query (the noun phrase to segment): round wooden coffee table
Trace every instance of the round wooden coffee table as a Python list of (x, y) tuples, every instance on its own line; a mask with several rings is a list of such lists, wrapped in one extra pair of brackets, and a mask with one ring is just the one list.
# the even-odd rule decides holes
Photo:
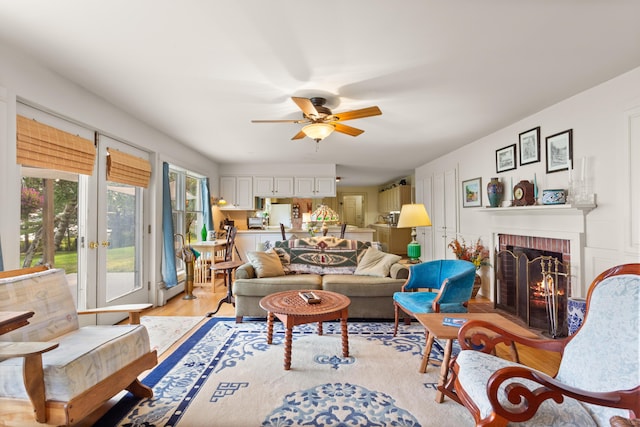
[[(341, 323), (342, 347), (343, 357), (349, 357), (348, 333), (347, 329), (348, 309), (351, 300), (344, 295), (329, 291), (313, 290), (294, 290), (276, 293), (266, 296), (260, 300), (260, 306), (268, 312), (267, 319), (267, 343), (272, 345), (274, 316), (281, 320), (285, 328), (284, 369), (289, 371), (291, 364), (292, 330), (295, 325), (318, 322), (318, 335), (323, 335), (322, 322), (332, 320), (340, 319)], [(322, 301), (316, 304), (309, 304), (300, 296), (300, 292), (314, 292)]]

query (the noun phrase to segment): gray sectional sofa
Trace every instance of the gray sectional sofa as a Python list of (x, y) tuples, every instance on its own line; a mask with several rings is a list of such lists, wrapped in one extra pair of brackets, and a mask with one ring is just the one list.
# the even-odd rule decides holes
[(242, 322), (243, 317), (266, 317), (266, 313), (258, 304), (262, 297), (276, 292), (307, 289), (332, 291), (348, 296), (351, 300), (349, 311), (349, 318), (386, 319), (394, 319), (393, 294), (400, 291), (408, 276), (408, 267), (398, 262), (401, 257), (383, 253), (369, 243), (332, 237), (312, 237), (275, 242), (274, 247), (264, 252), (252, 252), (247, 254), (249, 261), (237, 269), (232, 289), (235, 300), (236, 322)]

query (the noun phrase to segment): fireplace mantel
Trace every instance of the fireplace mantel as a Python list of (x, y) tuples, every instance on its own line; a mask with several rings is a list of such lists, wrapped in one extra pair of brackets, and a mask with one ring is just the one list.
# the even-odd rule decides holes
[(570, 215), (580, 213), (585, 215), (595, 208), (596, 208), (596, 205), (572, 205), (565, 204), (561, 205), (542, 205), (522, 206), (500, 207), (495, 208), (491, 207), (486, 207), (479, 211), (492, 214), (508, 215), (511, 214), (521, 214), (523, 213), (539, 215), (552, 214), (568, 214)]
[[(596, 205), (535, 205), (531, 206), (492, 208), (484, 208), (477, 211), (489, 214), (490, 219), (489, 224), (492, 248), (497, 249), (499, 234), (506, 234), (568, 240), (570, 244), (571, 260), (571, 289), (570, 293), (572, 297), (586, 297), (586, 286), (584, 282), (584, 249), (586, 241), (586, 216)], [(491, 298), (494, 299), (495, 280), (493, 268), (491, 272)]]

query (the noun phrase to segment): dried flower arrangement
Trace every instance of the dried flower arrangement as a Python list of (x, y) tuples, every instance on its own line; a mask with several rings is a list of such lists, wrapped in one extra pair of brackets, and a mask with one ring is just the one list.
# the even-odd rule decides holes
[(470, 261), (475, 265), (477, 270), (484, 266), (490, 266), (489, 259), (489, 250), (484, 246), (479, 237), (473, 245), (467, 245), (464, 239), (458, 239), (456, 238), (450, 242), (448, 246), (452, 249), (457, 259)]

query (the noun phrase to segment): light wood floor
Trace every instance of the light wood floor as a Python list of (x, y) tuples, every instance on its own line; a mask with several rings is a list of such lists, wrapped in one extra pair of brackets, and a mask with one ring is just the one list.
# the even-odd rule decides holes
[[(193, 294), (198, 298), (191, 300), (182, 299), (183, 294), (174, 297), (164, 306), (150, 309), (142, 314), (145, 315), (188, 316), (204, 315), (217, 307), (218, 301), (226, 296), (226, 288), (219, 278), (216, 282), (215, 292), (210, 284), (194, 286)], [(560, 359), (560, 354), (520, 347), (518, 351), (522, 362), (527, 365), (553, 376), (557, 371)], [(479, 296), (472, 299), (469, 306), (469, 312), (497, 312), (524, 327), (527, 326), (520, 319), (502, 310), (493, 310), (493, 304), (487, 299)], [(231, 304), (224, 303), (214, 317), (235, 317), (234, 308)], [(540, 331), (531, 329), (536, 333), (540, 334)]]

